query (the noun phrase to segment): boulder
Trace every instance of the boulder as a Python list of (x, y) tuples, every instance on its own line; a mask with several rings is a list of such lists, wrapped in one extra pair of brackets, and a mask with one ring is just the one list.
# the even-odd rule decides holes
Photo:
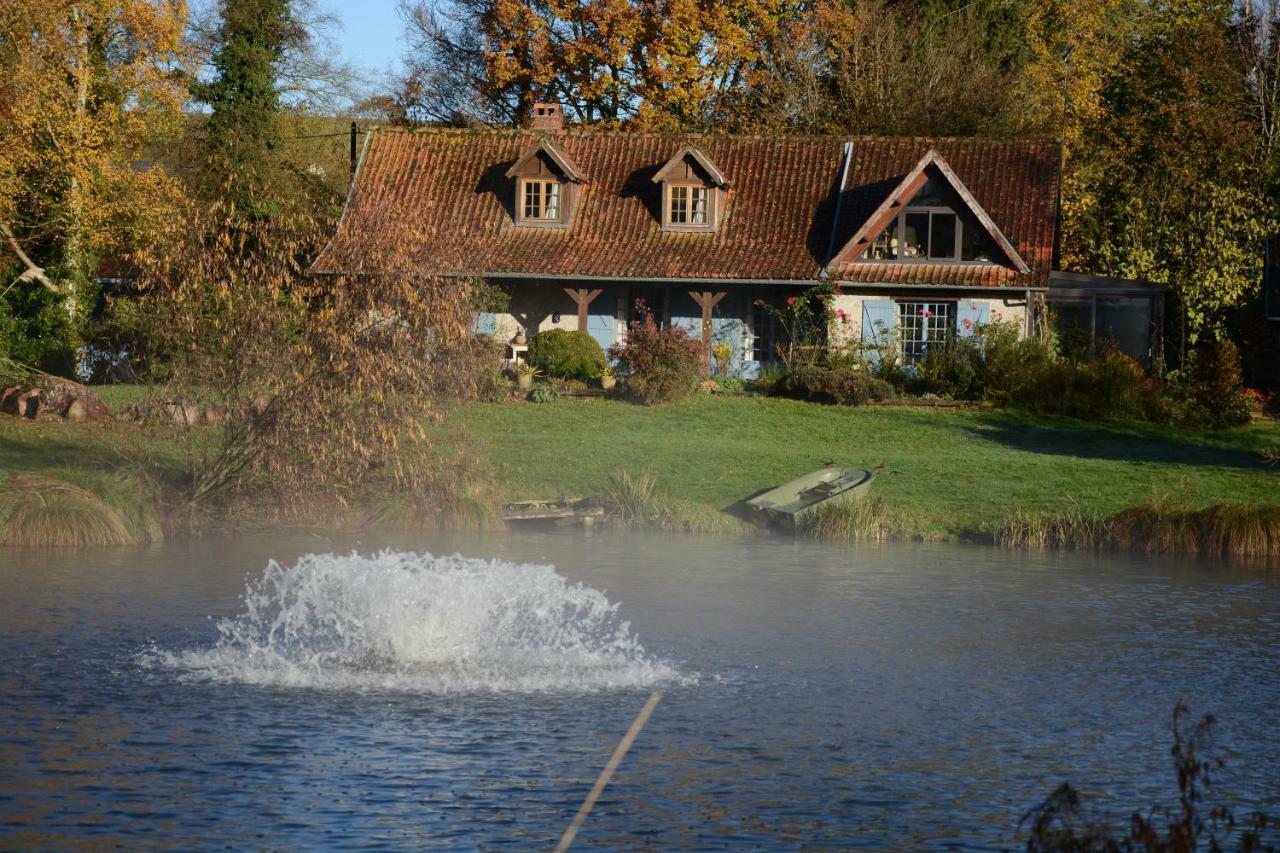
[(110, 410), (102, 400), (95, 394), (85, 394), (74, 397), (63, 414), (66, 419), (75, 422), (100, 421), (108, 420), (112, 417)]

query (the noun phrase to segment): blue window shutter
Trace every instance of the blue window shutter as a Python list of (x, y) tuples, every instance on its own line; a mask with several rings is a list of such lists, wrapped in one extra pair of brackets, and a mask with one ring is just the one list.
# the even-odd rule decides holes
[(896, 340), (896, 332), (898, 325), (898, 311), (896, 303), (891, 300), (865, 300), (863, 304), (863, 311), (861, 329), (861, 339), (864, 357), (871, 364), (879, 364), (882, 349), (892, 345)]
[(483, 312), (478, 314), (472, 328), (473, 334), (494, 335), (496, 331), (496, 324), (497, 314), (489, 312)]
[(979, 326), (985, 325), (989, 322), (990, 312), (990, 304), (986, 302), (977, 302), (969, 300), (963, 300), (958, 303), (956, 319), (956, 332), (958, 337), (965, 338), (972, 337)]

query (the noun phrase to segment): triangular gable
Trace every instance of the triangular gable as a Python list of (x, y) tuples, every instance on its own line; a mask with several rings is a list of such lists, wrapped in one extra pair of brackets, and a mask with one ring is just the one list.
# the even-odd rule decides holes
[(588, 178), (580, 172), (570, 159), (553, 146), (550, 142), (544, 139), (540, 141), (519, 158), (516, 162), (506, 173), (506, 178), (516, 177), (528, 163), (541, 154), (547, 156), (567, 180), (577, 183), (588, 183)]
[(653, 178), (654, 183), (659, 183), (668, 179), (671, 173), (677, 169), (686, 157), (691, 157), (712, 183), (723, 189), (727, 189), (731, 185), (723, 173), (700, 148), (692, 145), (687, 145), (682, 148), (660, 168)]
[(924, 186), (928, 179), (926, 171), (930, 165), (936, 168), (1014, 267), (1021, 273), (1027, 273), (1031, 270), (1017, 251), (940, 154), (931, 148), (911, 171), (889, 194), (846, 244), (831, 258), (830, 266), (858, 260)]

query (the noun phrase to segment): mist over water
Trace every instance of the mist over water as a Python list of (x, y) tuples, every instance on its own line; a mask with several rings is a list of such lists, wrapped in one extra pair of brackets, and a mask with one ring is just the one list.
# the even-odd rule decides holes
[(647, 655), (629, 625), (601, 591), (565, 579), (550, 566), (386, 550), (376, 554), (307, 554), (290, 567), (271, 560), (260, 578), (248, 582), (241, 613), (218, 623), (219, 639), (210, 647), (171, 651), (152, 646), (138, 657), (143, 667), (175, 669), (182, 678), (254, 685), (332, 689), (388, 690), (430, 693), (589, 691), (643, 687), (676, 680), (676, 669)]

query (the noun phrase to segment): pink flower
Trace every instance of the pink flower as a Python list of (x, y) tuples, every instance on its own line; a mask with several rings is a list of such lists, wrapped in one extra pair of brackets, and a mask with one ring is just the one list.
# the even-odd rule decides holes
[(842, 309), (837, 309), (836, 311), (836, 315), (841, 318), (845, 318), (845, 311)]
[(973, 324), (971, 320), (966, 318), (963, 322), (966, 329), (971, 328)]
[(787, 297), (786, 304), (791, 307), (796, 301), (796, 297)]
[(931, 311), (927, 310), (923, 312), (925, 318), (931, 318), (933, 315)]

